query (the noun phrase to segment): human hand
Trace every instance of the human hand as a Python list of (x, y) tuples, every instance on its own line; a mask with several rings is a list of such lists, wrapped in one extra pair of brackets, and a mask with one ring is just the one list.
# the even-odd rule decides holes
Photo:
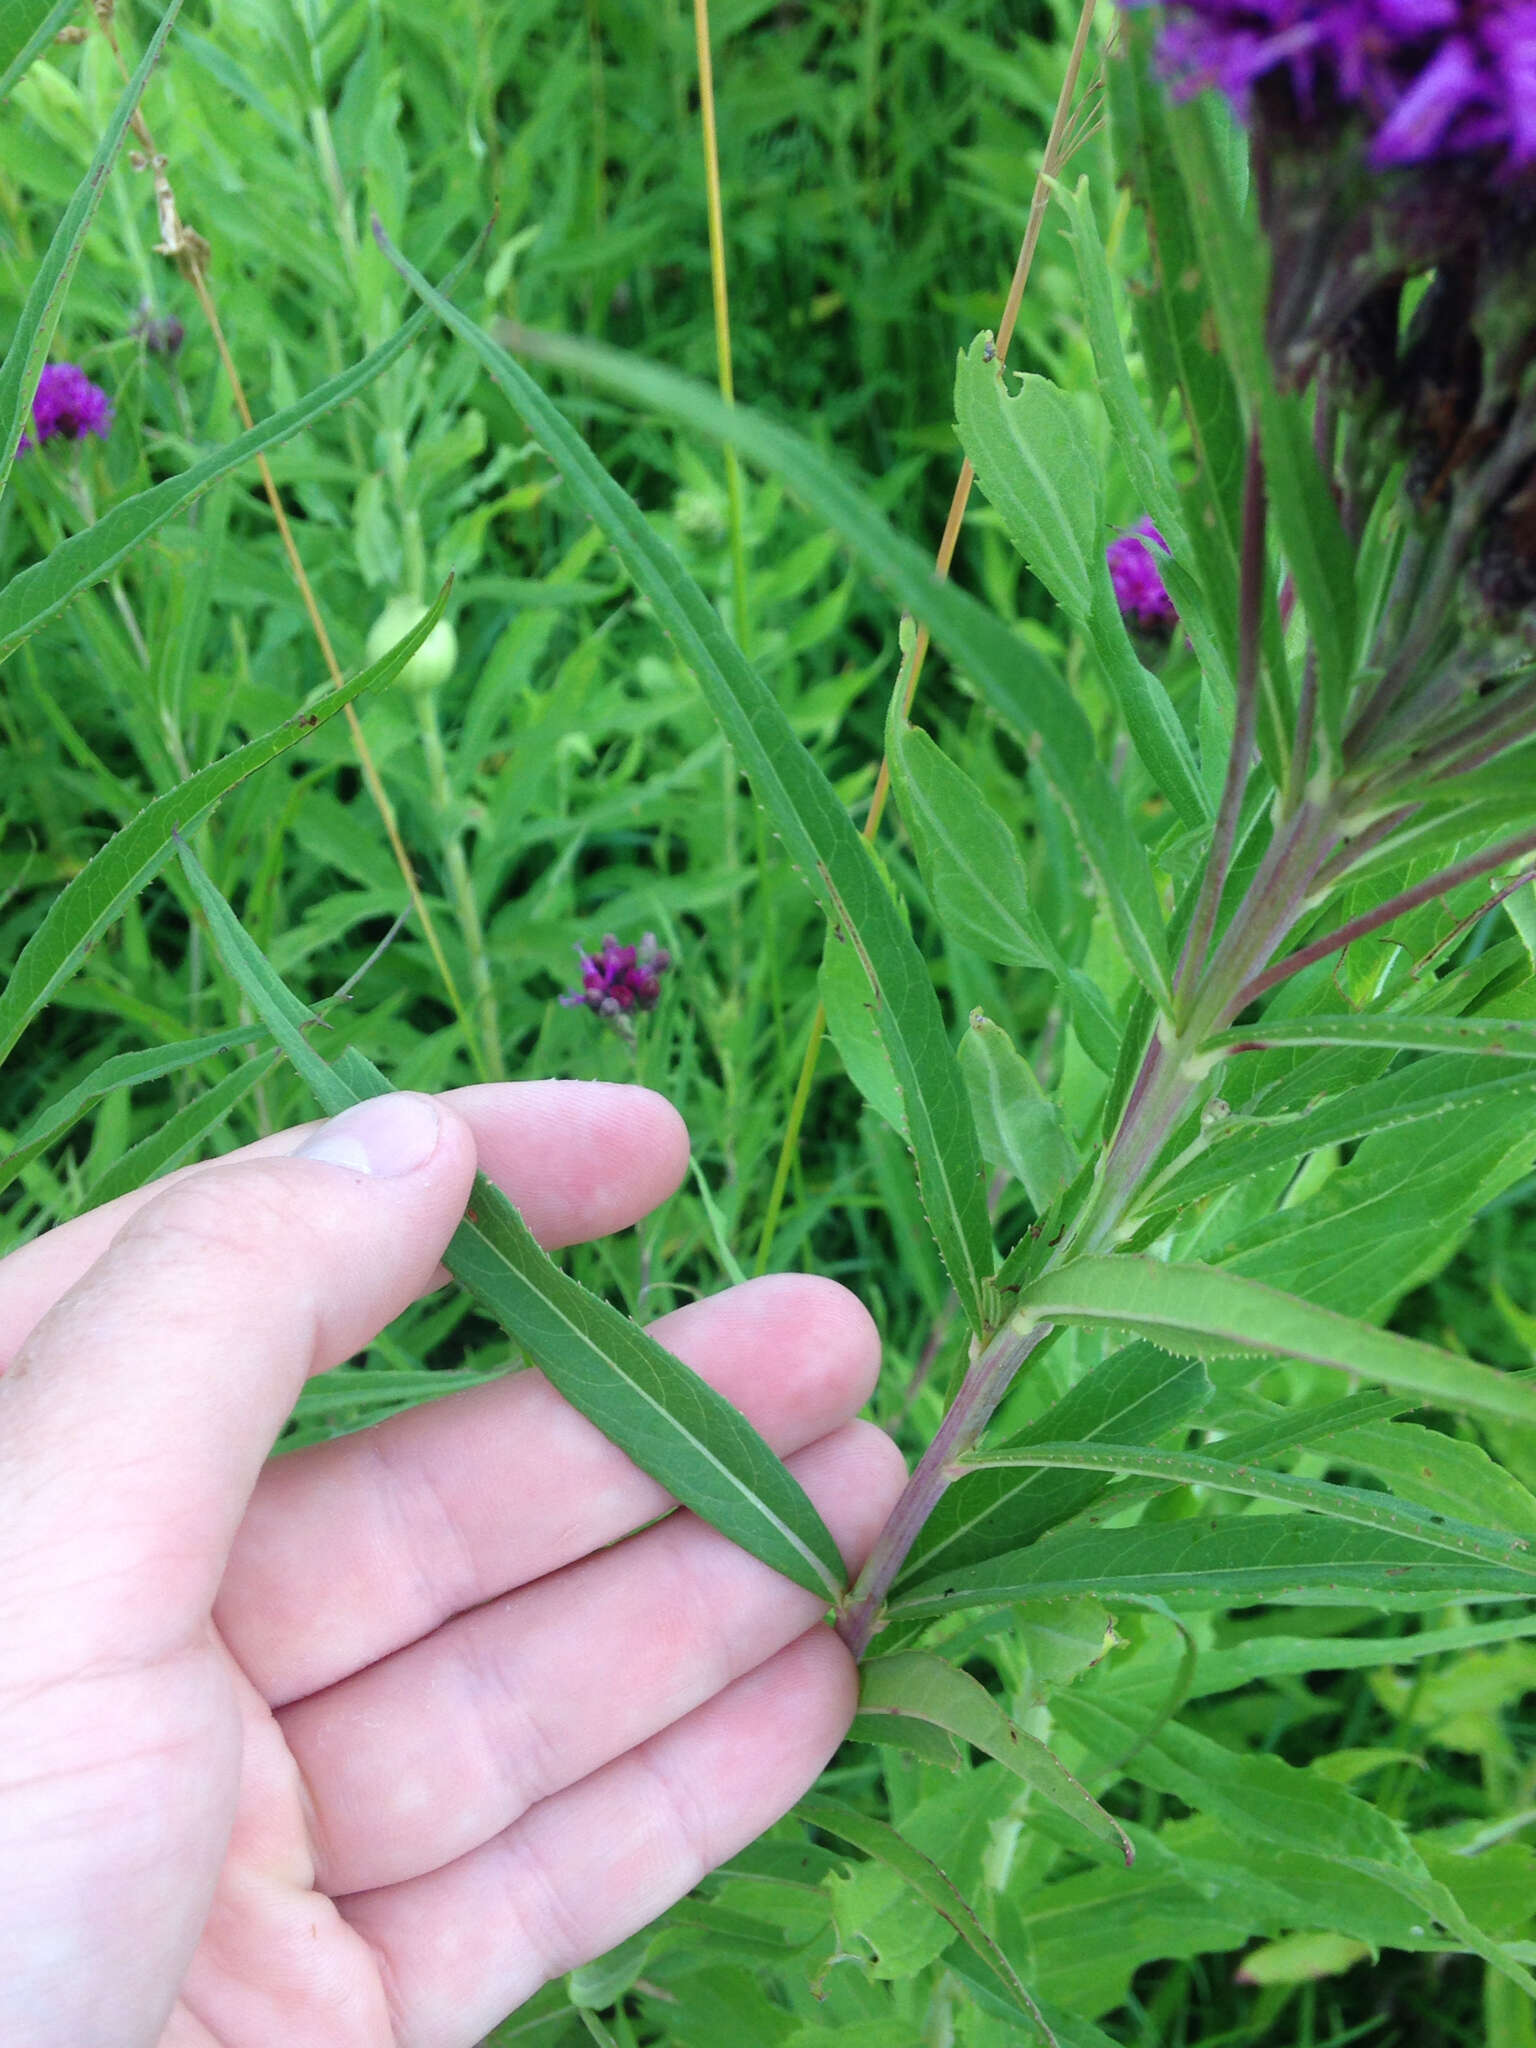
[[(811, 1596), (682, 1512), (654, 1525), (667, 1498), (532, 1372), (459, 1393), (357, 1434), (264, 1463), (305, 1376), (341, 1362), (433, 1284), (479, 1159), (551, 1247), (628, 1226), (675, 1187), (687, 1158), (682, 1121), (641, 1089), (542, 1082), (381, 1099), (306, 1132), (287, 1132), (69, 1223), (0, 1262), (0, 1585), (0, 2041), (35, 2048), (467, 2048), (549, 1977), (607, 1950), (779, 1817), (812, 1781), (846, 1730), (857, 1693), (853, 1665)], [(798, 1474), (854, 1565), (888, 1514), (904, 1475), (890, 1440), (851, 1418), (873, 1383), (878, 1343), (865, 1311), (832, 1282), (787, 1276), (756, 1281), (664, 1316), (654, 1333), (740, 1406)]]

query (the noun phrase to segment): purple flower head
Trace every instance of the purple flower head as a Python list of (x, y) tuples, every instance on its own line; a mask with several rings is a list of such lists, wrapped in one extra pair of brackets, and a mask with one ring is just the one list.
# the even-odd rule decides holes
[(1149, 540), (1166, 555), (1170, 552), (1162, 534), (1149, 518), (1143, 518), (1129, 531), (1118, 536), (1106, 549), (1105, 557), (1116, 601), (1126, 622), (1140, 632), (1165, 638), (1171, 634), (1179, 616), (1164, 586)]
[(150, 301), (146, 299), (141, 304), (138, 318), (130, 331), (142, 341), (148, 352), (169, 357), (175, 355), (182, 346), (185, 331), (182, 323), (174, 314), (156, 315)]
[(32, 404), (34, 435), (23, 434), (18, 453), (57, 436), (79, 441), (89, 433), (105, 439), (112, 420), (113, 407), (106, 393), (73, 364), (61, 363), (44, 366)]
[(1187, 90), (1217, 84), (1245, 115), (1255, 89), (1283, 89), (1302, 122), (1342, 109), (1358, 110), (1370, 135), (1370, 162), (1381, 170), (1475, 155), (1493, 159), (1507, 174), (1536, 168), (1536, 0), (1176, 0), (1159, 51), (1164, 70)]
[(671, 964), (670, 954), (657, 946), (654, 934), (646, 933), (638, 946), (621, 946), (613, 934), (605, 935), (600, 953), (588, 954), (577, 947), (582, 987), (564, 994), (559, 999), (564, 1006), (585, 1006), (606, 1019), (617, 1020), (634, 1011), (654, 1010), (661, 995), (661, 977)]

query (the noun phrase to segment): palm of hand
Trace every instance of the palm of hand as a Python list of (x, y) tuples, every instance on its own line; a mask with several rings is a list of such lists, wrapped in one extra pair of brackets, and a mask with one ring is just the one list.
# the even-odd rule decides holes
[[(494, 1382), (265, 1466), (260, 1462), (305, 1372), (349, 1354), (426, 1284), (466, 1192), (475, 1147), (548, 1241), (567, 1241), (630, 1221), (663, 1194), (682, 1166), (675, 1119), (641, 1091), (539, 1085), (460, 1092), (428, 1165), (383, 1182), (288, 1158), (247, 1159), (65, 1227), (0, 1267), (0, 1354), (21, 1352), (0, 1386), (0, 1444), (28, 1483), (0, 1496), (5, 1633), (21, 1654), (0, 1682), (0, 1982), (17, 1984), (27, 2040), (167, 2048), (467, 2048), (544, 1979), (614, 1945), (769, 1823), (817, 1773), (853, 1710), (853, 1671), (812, 1598), (668, 1505), (661, 1493), (532, 1373)], [(853, 1300), (830, 1284), (781, 1277), (686, 1307), (657, 1325), (660, 1337), (743, 1406), (799, 1473), (851, 1558), (872, 1539), (901, 1479), (893, 1447), (850, 1417), (875, 1369), (874, 1333)], [(579, 1125), (586, 1115), (609, 1169), (595, 1194)]]

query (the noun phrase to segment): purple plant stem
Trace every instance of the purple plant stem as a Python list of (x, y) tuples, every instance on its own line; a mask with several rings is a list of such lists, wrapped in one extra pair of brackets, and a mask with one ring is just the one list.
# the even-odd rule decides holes
[(1296, 972), (1366, 936), (1392, 920), (1512, 860), (1536, 852), (1536, 830), (1447, 869), (1339, 927), (1332, 932), (1286, 956), (1251, 978), (1240, 991), (1239, 1009)]
[[(1076, 1228), (1053, 1257), (1053, 1264), (1100, 1249), (1111, 1241), (1163, 1145), (1202, 1083), (1180, 1056), (1240, 1008), (1240, 987), (1254, 960), (1268, 958), (1301, 911), (1311, 879), (1336, 842), (1336, 831), (1326, 810), (1305, 804), (1279, 833), (1209, 968), (1186, 1030), (1171, 1043), (1154, 1036), (1100, 1172), (1098, 1190)], [(1050, 1333), (1050, 1323), (1011, 1322), (998, 1332), (970, 1366), (954, 1402), (914, 1470), (839, 1618), (838, 1631), (856, 1657), (862, 1656), (881, 1625), (883, 1602), (919, 1533), (1003, 1398), (1021, 1365)]]
[(1020, 1329), (1009, 1323), (970, 1365), (959, 1392), (934, 1437), (923, 1454), (885, 1526), (839, 1620), (837, 1630), (856, 1658), (861, 1657), (878, 1627), (884, 1599), (920, 1531), (956, 1473), (956, 1463), (974, 1445), (1006, 1391), (1019, 1367), (1048, 1335), (1051, 1325), (1040, 1323)]

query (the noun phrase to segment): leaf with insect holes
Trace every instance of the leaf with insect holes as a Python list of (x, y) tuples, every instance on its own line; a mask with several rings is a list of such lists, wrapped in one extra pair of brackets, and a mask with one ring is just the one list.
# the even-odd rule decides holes
[(1045, 378), (1023, 374), (1009, 389), (990, 334), (982, 333), (960, 357), (954, 385), (958, 434), (983, 490), (1025, 561), (1062, 608), (1088, 634), (1144, 768), (1188, 825), (1197, 829), (1208, 823), (1212, 809), (1175, 711), (1162, 683), (1143, 666), (1131, 645), (1114, 594), (1104, 556), (1102, 498), (1098, 464), (1076, 406)]

